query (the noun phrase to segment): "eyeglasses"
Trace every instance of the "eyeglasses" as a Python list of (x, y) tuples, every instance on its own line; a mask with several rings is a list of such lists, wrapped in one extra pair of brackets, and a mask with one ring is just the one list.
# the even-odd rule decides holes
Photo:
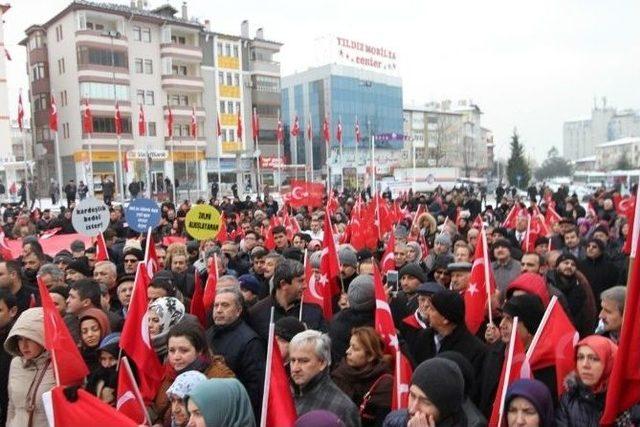
[(127, 263), (135, 263), (139, 261), (136, 259), (126, 259), (125, 257), (124, 262)]

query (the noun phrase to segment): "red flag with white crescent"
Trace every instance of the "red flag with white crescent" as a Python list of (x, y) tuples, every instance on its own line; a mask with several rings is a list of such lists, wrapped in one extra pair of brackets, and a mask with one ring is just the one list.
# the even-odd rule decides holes
[(465, 306), (465, 322), (469, 331), (473, 334), (477, 333), (481, 325), (485, 323), (485, 318), (488, 311), (487, 305), (491, 297), (495, 292), (496, 286), (488, 255), (485, 230), (481, 230), (477, 241), (472, 269), (470, 274), (469, 285), (463, 295)]
[(22, 100), (21, 91), (19, 95), (18, 106), (18, 123), (20, 131), (22, 131), (23, 127), (24, 109)]
[(237, 124), (237, 135), (238, 141), (242, 141), (243, 137), (243, 128), (241, 115), (240, 111), (238, 111)]
[(96, 258), (95, 256), (96, 261), (108, 261), (109, 257), (105, 239), (103, 233), (99, 233), (97, 237), (96, 244)]
[(172, 107), (168, 106), (167, 125), (168, 136), (171, 138), (173, 135), (173, 126), (174, 120), (171, 108)]
[(115, 116), (114, 114), (115, 127), (116, 135), (118, 136), (122, 134), (123, 127), (122, 126), (122, 118), (120, 113), (119, 106), (118, 102), (116, 100), (115, 107)]
[(322, 307), (324, 306), (323, 302), (323, 298), (322, 294), (318, 292), (316, 280), (319, 276), (319, 273), (315, 273), (312, 268), (308, 256), (305, 262), (305, 287), (303, 291), (303, 296), (302, 300), (306, 303), (312, 303)]
[(83, 127), (83, 132), (87, 134), (93, 133), (93, 123), (91, 111), (87, 100), (85, 98), (84, 103), (83, 119), (82, 123)]
[(142, 106), (140, 103), (139, 108), (138, 127), (139, 135), (141, 136), (145, 136), (146, 134), (146, 124), (144, 111)]
[(259, 118), (256, 110), (254, 107), (252, 117), (252, 135), (254, 143), (258, 142), (260, 129), (259, 126)]
[(203, 298), (204, 306), (206, 312), (210, 311), (214, 304), (217, 286), (218, 276), (217, 254), (215, 254), (209, 258), (208, 265), (208, 274), (205, 286)]
[(277, 144), (278, 143), (282, 143), (284, 139), (284, 135), (283, 126), (282, 122), (280, 118), (278, 118), (276, 133)]
[(361, 139), (360, 127), (358, 119), (356, 117), (355, 130), (356, 144), (359, 144)]
[(292, 136), (296, 137), (298, 136), (300, 132), (299, 121), (297, 114), (294, 119), (294, 122), (290, 132)]
[(49, 115), (49, 126), (51, 130), (57, 132), (58, 130), (58, 119), (57, 108), (53, 94), (51, 94), (51, 101)]
[(382, 257), (380, 262), (382, 273), (385, 274), (390, 270), (394, 270), (396, 267), (394, 255), (395, 245), (395, 233), (392, 231), (386, 246), (385, 251)]
[(123, 356), (120, 360), (118, 367), (117, 396), (116, 405), (117, 410), (139, 424), (150, 424), (148, 418), (146, 409), (138, 386), (133, 374), (127, 357)]
[(197, 121), (196, 117), (195, 106), (193, 106), (192, 109), (191, 119), (190, 126), (190, 135), (193, 139), (197, 137)]
[(340, 118), (337, 125), (336, 134), (336, 138), (339, 144), (342, 145), (343, 135), (343, 130), (341, 122), (341, 120)]
[(323, 123), (323, 135), (325, 143), (327, 143), (327, 145), (330, 141), (330, 126), (327, 117), (325, 117)]

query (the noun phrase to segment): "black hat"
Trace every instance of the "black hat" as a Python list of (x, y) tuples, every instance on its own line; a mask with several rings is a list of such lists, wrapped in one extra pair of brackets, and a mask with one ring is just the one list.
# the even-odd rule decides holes
[(284, 317), (275, 322), (274, 329), (275, 335), (288, 342), (297, 334), (306, 330), (305, 325), (294, 317), (287, 316), (289, 317)]
[(465, 308), (464, 301), (460, 293), (451, 290), (445, 289), (432, 295), (431, 300), (431, 305), (445, 318), (456, 325), (463, 324), (465, 319)]
[(441, 419), (445, 419), (452, 415), (461, 411), (462, 404), (464, 400), (464, 378), (460, 369), (456, 363), (445, 358), (435, 357), (421, 363), (416, 369), (413, 374), (411, 383), (419, 388), (436, 407), (440, 414)]
[(356, 255), (358, 263), (362, 263), (361, 262), (366, 260), (370, 260), (373, 256), (372, 252), (369, 249), (365, 248), (360, 250), (356, 253)]
[(426, 282), (427, 278), (425, 273), (420, 266), (416, 263), (408, 263), (400, 269), (398, 276), (401, 278), (406, 275), (408, 275), (417, 278), (421, 282)]
[(564, 252), (557, 258), (556, 262), (556, 266), (557, 266), (562, 262), (568, 260), (573, 260), (573, 261), (577, 266), (577, 259), (574, 255), (569, 252)]
[(472, 264), (467, 262), (457, 262), (453, 263), (449, 263), (447, 267), (448, 271), (452, 272), (457, 271), (471, 271), (472, 268)]
[(445, 289), (442, 285), (436, 282), (427, 282), (419, 285), (416, 291), (418, 295), (430, 296), (440, 291)]
[(549, 241), (549, 239), (548, 238), (544, 236), (537, 237), (534, 243), (534, 247), (536, 247), (540, 245), (548, 245)]
[(458, 351), (443, 351), (445, 352), (438, 353), (436, 357), (446, 359), (451, 361), (455, 363), (460, 368), (462, 375), (464, 379), (464, 383), (465, 397), (473, 390), (474, 386), (474, 382), (475, 372), (473, 367), (468, 359)]
[(601, 253), (604, 252), (605, 248), (605, 244), (599, 239), (592, 237), (587, 241), (587, 244), (593, 243), (597, 245)]
[(506, 301), (502, 309), (503, 312), (513, 317), (517, 316), (532, 336), (536, 331), (544, 315), (545, 308), (540, 299), (537, 295), (529, 294), (524, 294), (522, 295), (515, 296)]
[(135, 275), (131, 274), (125, 274), (118, 277), (117, 282), (118, 287), (121, 283), (126, 282), (132, 281), (135, 282)]
[(440, 254), (435, 257), (434, 267), (432, 268), (432, 272), (438, 269), (443, 269), (447, 270), (449, 264), (453, 262), (454, 262), (454, 257), (449, 253), (443, 253), (445, 254)]
[(82, 274), (86, 277), (92, 277), (91, 269), (88, 263), (88, 259), (84, 256), (78, 258), (74, 260), (69, 264), (67, 268), (73, 270)]
[(508, 240), (500, 238), (500, 239), (495, 240), (492, 245), (492, 251), (499, 247), (504, 247), (510, 250), (512, 249), (511, 245)]
[(139, 260), (137, 261), (141, 261), (144, 259), (144, 255), (143, 251), (135, 247), (127, 247), (123, 252), (123, 258), (127, 255), (133, 255)]

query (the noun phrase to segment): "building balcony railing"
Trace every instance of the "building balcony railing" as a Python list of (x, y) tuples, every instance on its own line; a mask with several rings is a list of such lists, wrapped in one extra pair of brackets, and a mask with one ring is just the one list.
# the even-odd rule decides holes
[(260, 73), (275, 74), (280, 75), (280, 63), (275, 61), (255, 60), (251, 60), (249, 64), (250, 71)]
[(113, 43), (113, 46), (128, 47), (128, 42), (127, 38), (123, 35), (119, 35), (119, 37), (111, 37), (105, 34), (104, 30), (88, 30), (79, 30), (75, 32), (76, 38), (76, 43), (84, 42), (93, 44), (96, 43), (111, 46)]
[(168, 75), (162, 75), (161, 80), (162, 88), (166, 90), (171, 89), (178, 89), (182, 91), (196, 92), (200, 92), (204, 90), (204, 82), (202, 77), (196, 76), (189, 76), (175, 75), (172, 74)]
[(240, 87), (236, 86), (218, 85), (219, 90), (219, 94), (221, 97), (230, 98), (240, 98)]
[[(193, 108), (193, 106), (187, 105), (171, 105), (170, 107), (173, 116), (185, 116), (191, 117)], [(199, 117), (205, 117), (206, 113), (204, 108), (196, 106), (195, 108), (196, 116)], [(169, 106), (163, 106), (164, 116), (168, 115)]]
[(233, 69), (235, 70), (240, 69), (240, 63), (239, 58), (227, 56), (223, 56), (219, 55), (218, 57), (217, 55), (217, 64), (218, 68)]
[(198, 46), (174, 43), (162, 43), (160, 46), (160, 51), (161, 57), (170, 57), (182, 60), (182, 61), (197, 62), (202, 62), (203, 56), (202, 49)]

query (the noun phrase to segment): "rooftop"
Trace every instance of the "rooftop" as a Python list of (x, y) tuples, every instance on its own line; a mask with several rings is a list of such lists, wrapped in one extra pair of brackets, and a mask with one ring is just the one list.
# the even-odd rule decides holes
[(632, 144), (636, 143), (640, 143), (640, 137), (624, 137), (626, 138), (622, 138), (597, 145), (597, 147), (602, 148), (619, 146)]

